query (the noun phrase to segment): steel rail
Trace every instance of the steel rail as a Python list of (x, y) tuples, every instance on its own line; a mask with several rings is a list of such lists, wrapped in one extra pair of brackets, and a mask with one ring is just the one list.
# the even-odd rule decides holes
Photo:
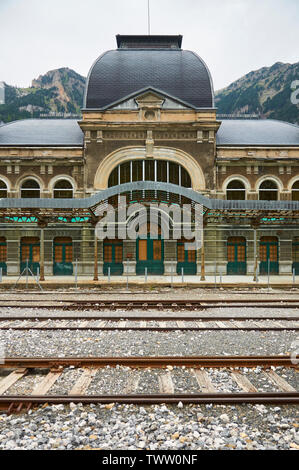
[(27, 316), (21, 315), (17, 316), (0, 316), (0, 321), (15, 321), (19, 320), (36, 321), (38, 322), (47, 320), (56, 321), (64, 320), (75, 321), (82, 321), (91, 320), (89, 321), (104, 320), (114, 322), (122, 320), (129, 321), (202, 321), (206, 322), (221, 321), (254, 321), (258, 320), (269, 321), (299, 321), (299, 317), (291, 316), (287, 317), (281, 316), (265, 316), (261, 317), (253, 316), (248, 317), (218, 316), (161, 316), (127, 316), (123, 315), (119, 316), (91, 315), (77, 316), (66, 315), (52, 316), (48, 315), (42, 316)]
[[(295, 299), (250, 299), (243, 299), (171, 299), (173, 300), (165, 299), (135, 299), (131, 300), (125, 299), (78, 299), (64, 299), (59, 302), (72, 303), (79, 304), (92, 303), (90, 304), (99, 303), (104, 303), (133, 304), (137, 303), (146, 304), (158, 304), (156, 303), (165, 304), (204, 304), (225, 303), (229, 304), (238, 303), (265, 303), (265, 304), (273, 302), (276, 303), (299, 303), (299, 298)], [(22, 302), (41, 302), (41, 299), (17, 299)], [(16, 299), (5, 299), (0, 299), (1, 302), (16, 302)], [(58, 302), (56, 299), (42, 299), (42, 301), (49, 302)], [(95, 295), (94, 293), (89, 295)]]
[[(193, 404), (215, 403), (222, 404), (242, 403), (263, 404), (299, 404), (299, 392), (290, 391), (288, 392), (234, 392), (230, 393), (216, 392), (212, 393), (160, 394), (141, 394), (81, 395), (10, 395), (0, 396), (0, 409), (9, 413), (19, 412), (23, 410), (27, 411), (34, 406), (42, 404), (65, 404), (76, 403), (87, 404), (91, 403), (148, 404), (174, 404), (179, 402)], [(206, 357), (202, 356), (196, 357), (167, 357), (118, 357), (82, 358), (6, 358), (4, 364), (0, 364), (0, 368), (6, 368), (10, 369), (22, 367), (24, 371), (32, 368), (37, 369), (45, 368), (62, 373), (64, 367), (70, 366), (99, 368), (108, 365), (113, 367), (117, 365), (125, 365), (131, 368), (159, 368), (171, 365), (191, 367), (226, 368), (245, 366), (250, 367), (261, 366), (266, 369), (272, 366), (297, 367), (293, 364), (288, 356), (226, 356), (222, 357), (212, 356)]]
[(205, 305), (201, 303), (193, 304), (186, 302), (185, 304), (169, 303), (168, 304), (159, 302), (151, 303), (134, 303), (134, 304), (126, 302), (122, 303), (111, 302), (109, 303), (97, 303), (93, 304), (89, 303), (79, 304), (50, 304), (52, 305), (44, 304), (19, 304), (0, 304), (0, 308), (7, 308), (22, 309), (26, 308), (37, 309), (53, 309), (69, 311), (72, 310), (97, 310), (97, 311), (105, 309), (112, 311), (120, 309), (129, 310), (139, 309), (144, 310), (156, 309), (160, 310), (164, 309), (179, 310), (191, 310), (196, 309), (205, 310), (215, 308), (230, 306), (236, 308), (240, 308), (249, 307), (258, 309), (260, 308), (283, 309), (299, 309), (299, 302), (296, 304), (263, 304), (257, 303), (248, 305), (244, 305), (242, 302), (232, 305), (215, 303), (213, 304)]
[(67, 299), (66, 302), (72, 302), (78, 304), (88, 302), (92, 303), (96, 302), (123, 303), (128, 303), (132, 304), (136, 303), (151, 304), (161, 303), (174, 304), (182, 305), (180, 304), (203, 304), (226, 303), (230, 304), (235, 303), (252, 303), (250, 302), (267, 303), (276, 302), (280, 303), (284, 302), (295, 303), (299, 303), (299, 299), (282, 300), (280, 299), (217, 299), (177, 299), (171, 300), (166, 299), (158, 300), (160, 299), (153, 300), (155, 299), (144, 300), (136, 299), (128, 301), (123, 299), (119, 300), (99, 299), (101, 300), (81, 300), (83, 299), (75, 300)]
[(59, 357), (49, 357), (45, 358), (33, 357), (11, 357), (5, 358), (4, 362), (0, 364), (0, 369), (20, 367), (25, 368), (50, 368), (75, 366), (76, 367), (102, 367), (109, 366), (114, 367), (117, 365), (126, 366), (132, 368), (164, 368), (168, 366), (182, 366), (195, 368), (204, 367), (214, 368), (237, 367), (252, 367), (261, 366), (266, 368), (282, 366), (298, 369), (297, 365), (292, 363), (290, 356), (273, 355), (271, 356), (159, 356), (146, 356), (140, 357), (136, 356), (120, 357), (67, 357), (63, 358)]
[(246, 326), (224, 327), (217, 326), (215, 327), (195, 327), (191, 326), (181, 327), (177, 326), (171, 327), (154, 327), (148, 326), (143, 327), (127, 326), (122, 327), (112, 326), (108, 327), (86, 326), (82, 327), (78, 326), (28, 326), (0, 326), (0, 331), (16, 330), (17, 331), (30, 331), (34, 330), (39, 331), (55, 331), (59, 330), (78, 331), (149, 331), (160, 332), (183, 331), (255, 331), (261, 331), (265, 332), (276, 331), (299, 331), (299, 327), (288, 327), (290, 326), (282, 327), (281, 326), (275, 327), (266, 327)]
[(0, 409), (5, 410), (9, 412), (20, 411), (24, 408), (28, 411), (33, 405), (48, 404), (71, 404), (69, 403), (92, 404), (100, 403), (103, 404), (113, 403), (126, 404), (174, 404), (181, 402), (184, 404), (206, 404), (210, 403), (219, 404), (233, 404), (241, 403), (264, 404), (288, 404), (295, 405), (299, 404), (299, 392), (253, 393), (219, 393), (210, 394), (175, 394), (171, 395), (167, 394), (112, 395), (46, 395), (36, 396), (8, 395), (0, 397)]

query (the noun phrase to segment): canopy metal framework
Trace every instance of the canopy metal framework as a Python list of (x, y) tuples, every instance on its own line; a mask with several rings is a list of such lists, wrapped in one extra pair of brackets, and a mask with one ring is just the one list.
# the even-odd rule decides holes
[(270, 222), (273, 218), (277, 224), (288, 219), (299, 220), (299, 201), (271, 201), (249, 200), (229, 200), (211, 199), (191, 189), (169, 183), (148, 181), (139, 181), (111, 187), (86, 198), (63, 199), (45, 198), (6, 198), (0, 199), (0, 214), (1, 220), (12, 221), (16, 218), (26, 217), (33, 222), (45, 220), (59, 222), (94, 222), (98, 219), (97, 212), (98, 205), (116, 202), (114, 196), (128, 195), (128, 203), (137, 202), (157, 202), (181, 204), (186, 203), (203, 205), (205, 216), (217, 217), (222, 216), (228, 218), (257, 218), (265, 222)]
[[(262, 225), (281, 226), (299, 224), (299, 201), (271, 201), (249, 200), (229, 200), (211, 199), (191, 189), (169, 183), (148, 181), (139, 181), (119, 185), (111, 187), (86, 198), (63, 199), (47, 198), (6, 198), (0, 199), (0, 222), (5, 224), (10, 223), (30, 223), (37, 224), (41, 231), (40, 240), (40, 280), (44, 281), (44, 229), (50, 223), (87, 223), (95, 226), (100, 217), (99, 208), (105, 209), (110, 204), (117, 206), (118, 196), (125, 195), (127, 205), (137, 202), (146, 204), (162, 202), (163, 203), (180, 205), (189, 203), (193, 209), (197, 203), (203, 207), (204, 221), (204, 227), (208, 222), (217, 223), (221, 220), (229, 224), (244, 225), (250, 225), (254, 230), (254, 245), (255, 259), (254, 278), (256, 278), (257, 268), (257, 228)], [(98, 241), (95, 235), (94, 242), (94, 280), (98, 280)], [(204, 243), (202, 243), (201, 252), (201, 280), (205, 280), (205, 262)]]

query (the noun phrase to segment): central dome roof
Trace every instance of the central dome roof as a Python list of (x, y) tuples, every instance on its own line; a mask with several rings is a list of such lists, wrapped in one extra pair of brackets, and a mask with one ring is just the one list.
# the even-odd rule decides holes
[(175, 99), (189, 107), (196, 109), (214, 107), (214, 99), (212, 79), (209, 71), (202, 59), (193, 52), (180, 49), (182, 36), (117, 36), (118, 49), (105, 52), (95, 61), (90, 70), (85, 88), (84, 109), (106, 109), (123, 100), (148, 88), (154, 89), (160, 93)]

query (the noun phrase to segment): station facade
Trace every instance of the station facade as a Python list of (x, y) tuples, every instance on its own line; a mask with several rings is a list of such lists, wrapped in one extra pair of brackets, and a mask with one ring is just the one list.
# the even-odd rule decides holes
[[(299, 126), (272, 120), (217, 120), (212, 79), (206, 64), (195, 53), (181, 49), (182, 36), (117, 36), (117, 50), (104, 52), (92, 65), (87, 80), (81, 120), (31, 119), (5, 124), (0, 127), (0, 199), (1, 204), (0, 237), (0, 266), (5, 275), (18, 275), (28, 263), (33, 272), (40, 270), (41, 276), (73, 274), (76, 261), (79, 274), (99, 276), (110, 274), (120, 275), (127, 271), (131, 274), (159, 274), (182, 273), (204, 276), (215, 272), (230, 275), (260, 274), (284, 275), (299, 274), (299, 211), (296, 204), (282, 206), (279, 202), (299, 202)], [(97, 212), (93, 210), (62, 211), (63, 201), (90, 198), (107, 190), (141, 182), (140, 190), (123, 192), (128, 205), (134, 202), (159, 202), (182, 205), (187, 200), (177, 191), (159, 191), (157, 184), (164, 183), (191, 190), (211, 200), (243, 201), (232, 211), (206, 209), (204, 215), (203, 248), (191, 250), (185, 250), (185, 240), (164, 239), (159, 228), (156, 239), (150, 239), (145, 222), (143, 237), (134, 240), (110, 239), (98, 240), (95, 235)], [(51, 211), (42, 209), (36, 200), (53, 199)], [(118, 195), (105, 199), (106, 203), (117, 204), (121, 191)], [(12, 207), (10, 199), (23, 200), (22, 207)], [(153, 182), (152, 189), (141, 189), (144, 181)], [(249, 201), (264, 201), (251, 211)]]

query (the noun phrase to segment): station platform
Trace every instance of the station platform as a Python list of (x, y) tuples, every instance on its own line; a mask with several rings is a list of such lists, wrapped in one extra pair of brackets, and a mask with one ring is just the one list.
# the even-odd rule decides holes
[[(299, 276), (296, 276), (294, 281), (293, 276), (278, 275), (269, 277), (269, 282), (267, 276), (260, 276), (257, 281), (253, 281), (253, 276), (216, 276), (206, 276), (205, 281), (201, 281), (199, 276), (183, 276), (161, 276), (149, 275), (146, 280), (144, 276), (111, 276), (110, 279), (106, 276), (99, 276), (99, 281), (94, 281), (92, 276), (78, 276), (76, 281), (75, 276), (46, 276), (44, 281), (40, 282), (43, 289), (64, 288), (92, 288), (108, 286), (115, 287), (137, 286), (159, 287), (157, 286), (169, 287), (173, 286), (177, 288), (182, 287), (215, 288), (268, 288), (266, 287), (286, 289), (299, 288)], [(36, 279), (29, 275), (26, 281), (26, 276), (22, 276), (18, 281), (18, 276), (4, 276), (0, 283), (0, 289), (23, 288), (36, 286), (38, 289)]]

